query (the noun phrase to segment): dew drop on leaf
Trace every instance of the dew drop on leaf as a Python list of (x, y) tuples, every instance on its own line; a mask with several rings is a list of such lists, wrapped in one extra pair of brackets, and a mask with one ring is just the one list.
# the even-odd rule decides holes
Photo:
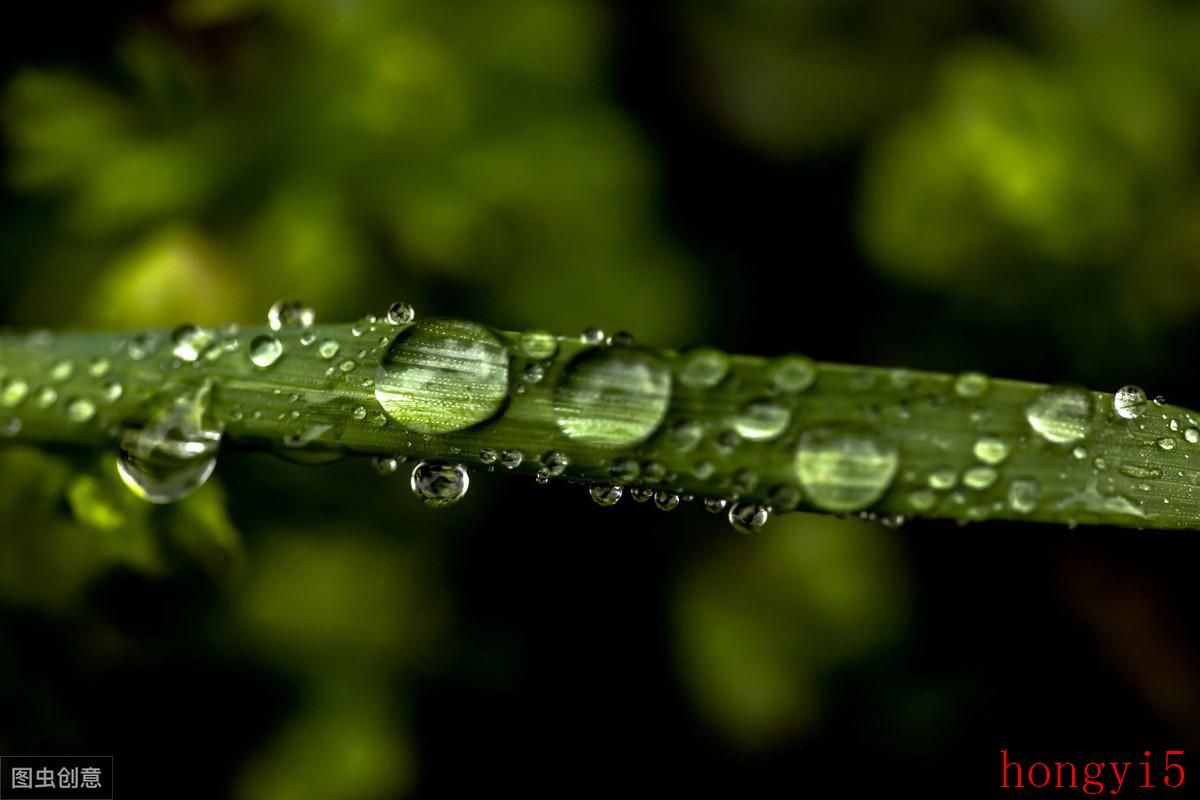
[(628, 446), (643, 441), (656, 431), (663, 422), (671, 398), (671, 375), (667, 367), (654, 355), (637, 349), (615, 347), (584, 351), (571, 360), (564, 369), (554, 390), (554, 411), (559, 429), (569, 438), (584, 444), (606, 447)]
[(794, 456), (794, 467), (801, 486), (814, 505), (828, 511), (855, 511), (866, 507), (879, 500), (891, 485), (899, 464), (898, 452), (893, 445), (868, 432), (819, 428), (807, 431), (801, 436)]

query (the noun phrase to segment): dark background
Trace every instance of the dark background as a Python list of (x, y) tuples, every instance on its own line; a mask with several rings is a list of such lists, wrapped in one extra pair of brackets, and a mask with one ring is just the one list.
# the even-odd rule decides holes
[[(5, 188), (0, 196), (0, 322), (17, 328), (255, 322), (278, 296), (303, 296), (323, 319), (353, 319), (393, 296), (432, 313), (568, 332), (593, 324), (673, 347), (701, 341), (728, 350), (1081, 383), (1106, 391), (1131, 382), (1186, 406), (1200, 391), (1188, 366), (1200, 329), (1200, 183), (1197, 179), (1200, 13), (1186, 2), (984, 2), (410, 3), (225, 2), (40, 5), (2, 31)], [(223, 455), (215, 482), (177, 507), (151, 510), (111, 490), (111, 454), (0, 449), (0, 753), (115, 754), (122, 796), (356, 798), (658, 790), (748, 796), (816, 790), (840, 796), (910, 790), (929, 796), (1000, 796), (1000, 748), (1019, 761), (1132, 761), (1198, 745), (1200, 710), (1192, 533), (915, 521), (900, 528), (792, 514), (747, 539), (693, 506), (667, 514), (634, 503), (601, 510), (576, 489), (480, 475), (464, 503), (434, 513), (356, 460), (305, 468), (259, 455)]]

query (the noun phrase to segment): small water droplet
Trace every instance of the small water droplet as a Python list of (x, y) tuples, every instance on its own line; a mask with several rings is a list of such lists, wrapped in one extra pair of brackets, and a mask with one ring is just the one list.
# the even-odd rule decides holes
[(978, 490), (984, 490), (992, 486), (995, 482), (998, 476), (997, 471), (993, 468), (989, 466), (977, 466), (969, 469), (964, 472), (962, 481), (965, 486), (971, 489)]
[(973, 371), (960, 374), (955, 380), (954, 389), (957, 395), (964, 398), (977, 398), (986, 393), (990, 385), (989, 377), (983, 373)]
[(94, 402), (86, 398), (75, 398), (68, 403), (66, 408), (68, 419), (72, 422), (79, 424), (85, 423), (89, 421), (95, 416), (96, 408)]
[(273, 304), (268, 311), (268, 322), (271, 329), (277, 332), (286, 328), (310, 328), (315, 321), (315, 314), (313, 310), (302, 302), (297, 300), (286, 301), (280, 300)]
[(868, 432), (819, 428), (807, 431), (801, 435), (794, 457), (794, 467), (801, 485), (814, 505), (828, 511), (855, 511), (866, 507), (879, 500), (891, 485), (899, 464), (898, 452), (893, 445)]
[(1032, 513), (1036, 508), (1040, 492), (1040, 488), (1037, 482), (1031, 479), (1017, 479), (1010, 482), (1008, 492), (1008, 502), (1011, 509), (1017, 513), (1026, 514)]
[(25, 400), (29, 392), (29, 387), (27, 382), (20, 378), (14, 377), (5, 380), (2, 389), (0, 389), (0, 405), (10, 408), (15, 407)]
[(715, 466), (711, 460), (703, 459), (696, 462), (693, 466), (693, 473), (695, 477), (701, 480), (707, 480), (715, 473)]
[(1004, 440), (993, 436), (983, 436), (977, 439), (973, 447), (973, 454), (979, 461), (993, 466), (1001, 463), (1009, 456), (1009, 446)]
[(412, 473), (410, 485), (414, 494), (427, 505), (433, 507), (444, 507), (459, 501), (466, 495), (469, 487), (469, 475), (465, 467), (459, 464), (429, 461), (424, 461), (417, 464)]
[(609, 507), (614, 505), (620, 500), (624, 493), (624, 489), (621, 485), (613, 484), (594, 484), (589, 489), (589, 493), (593, 501), (598, 505), (605, 507)]
[(656, 483), (660, 481), (664, 478), (666, 470), (662, 464), (652, 460), (644, 462), (640, 465), (639, 470), (643, 480), (652, 483)]
[(570, 462), (566, 455), (558, 451), (548, 451), (540, 456), (540, 461), (545, 468), (549, 477), (559, 477), (564, 473)]
[(729, 523), (737, 532), (748, 535), (756, 533), (764, 527), (769, 518), (769, 512), (766, 506), (753, 502), (743, 501), (735, 504), (729, 509), (728, 516)]
[(172, 334), (172, 354), (182, 361), (189, 363), (195, 363), (215, 341), (215, 337), (212, 331), (195, 325), (185, 324), (176, 328)]
[(583, 351), (572, 359), (564, 369), (554, 391), (554, 408), (559, 429), (569, 438), (590, 445), (606, 447), (628, 446), (645, 440), (661, 425), (670, 402), (671, 378), (669, 370), (654, 355), (635, 349), (614, 347)]
[(376, 472), (381, 475), (389, 475), (394, 473), (399, 469), (400, 460), (393, 456), (377, 456), (372, 459), (372, 465)]
[(791, 420), (790, 410), (770, 400), (760, 399), (751, 402), (742, 408), (734, 420), (735, 429), (742, 438), (752, 441), (768, 441), (776, 438), (783, 434)]
[(102, 397), (109, 402), (114, 402), (119, 399), (123, 394), (123, 388), (122, 384), (116, 381), (111, 381), (102, 386)]
[(51, 380), (57, 383), (61, 383), (66, 381), (72, 376), (74, 369), (74, 364), (69, 360), (63, 359), (56, 362), (51, 368), (49, 374)]
[(486, 465), (490, 465), (496, 463), (499, 459), (499, 454), (496, 450), (489, 448), (485, 448), (480, 451), (479, 455), (480, 461)]
[(538, 383), (545, 377), (545, 369), (540, 363), (529, 363), (523, 371), (523, 376), (526, 382), (534, 384)]
[(1072, 452), (1073, 457), (1078, 460), (1086, 460), (1089, 454), (1086, 447), (1079, 445), (1074, 448)]
[(1114, 394), (1113, 407), (1118, 416), (1125, 419), (1135, 419), (1144, 413), (1147, 403), (1146, 393), (1139, 386), (1128, 385), (1121, 388)]
[(1026, 418), (1030, 426), (1046, 440), (1055, 443), (1072, 443), (1086, 436), (1090, 429), (1093, 408), (1092, 399), (1087, 391), (1070, 387), (1055, 387), (1046, 390), (1025, 407)]
[(722, 512), (727, 508), (729, 501), (723, 498), (709, 497), (704, 500), (704, 507), (707, 512), (714, 514), (718, 514)]
[(133, 335), (129, 340), (126, 346), (126, 351), (131, 360), (140, 361), (152, 355), (156, 351), (158, 344), (157, 336), (151, 332), (144, 332)]
[(768, 368), (768, 377), (772, 385), (777, 391), (785, 393), (798, 393), (807, 390), (814, 382), (817, 376), (817, 368), (815, 363), (808, 357), (797, 355), (790, 355), (775, 359)]
[(416, 323), (398, 334), (384, 356), (375, 377), (375, 396), (387, 415), (407, 429), (424, 433), (442, 433), (461, 430), (488, 420), (499, 412), (508, 397), (509, 358), (506, 348), (489, 329), (471, 322), (433, 319)]
[(358, 406), (353, 409), (352, 414), (353, 418), (360, 421), (365, 419), (367, 415), (367, 409), (362, 406)]
[(94, 357), (89, 364), (88, 371), (91, 376), (97, 378), (101, 378), (107, 375), (111, 366), (109, 360), (103, 357)]
[(933, 508), (937, 501), (937, 496), (931, 489), (920, 489), (912, 492), (908, 496), (908, 502), (915, 511), (922, 513), (928, 512)]
[(533, 330), (521, 334), (518, 341), (518, 347), (522, 355), (531, 360), (544, 360), (552, 358), (558, 351), (558, 341), (550, 332), (542, 330)]
[(322, 359), (327, 360), (332, 360), (338, 353), (340, 349), (340, 345), (337, 341), (330, 339), (324, 339), (318, 347), (318, 352)]
[(635, 487), (630, 490), (630, 496), (635, 502), (642, 503), (646, 502), (652, 499), (654, 495), (654, 491), (652, 489), (645, 487)]
[(283, 345), (275, 336), (264, 334), (257, 337), (250, 342), (249, 358), (254, 365), (260, 368), (268, 368), (277, 362), (283, 354)]
[(724, 353), (710, 348), (700, 348), (681, 355), (677, 365), (677, 370), (680, 382), (693, 389), (703, 389), (715, 387), (728, 375), (730, 368), (730, 360)]
[(619, 331), (607, 337), (607, 344), (611, 346), (621, 346), (628, 347), (633, 345), (635, 340), (632, 334), (627, 331)]
[(357, 367), (357, 363), (353, 360), (348, 359), (341, 362), (338, 366), (339, 370), (344, 373), (348, 373), (353, 371)]
[(14, 437), (18, 435), (22, 428), (22, 421), (18, 418), (13, 418), (9, 419), (0, 427), (0, 431), (7, 437)]
[(689, 452), (698, 446), (703, 437), (703, 430), (700, 424), (694, 420), (680, 419), (672, 423), (668, 431), (668, 438), (671, 445), (679, 452)]
[(1159, 448), (1165, 451), (1172, 451), (1175, 447), (1175, 439), (1164, 437), (1157, 440), (1157, 444)]
[(609, 470), (609, 474), (614, 478), (622, 482), (630, 482), (636, 479), (640, 473), (640, 468), (636, 460), (628, 458), (619, 458), (614, 460)]
[(658, 509), (665, 511), (670, 511), (675, 509), (680, 504), (680, 497), (677, 493), (661, 490), (654, 493), (654, 502)]
[(523, 461), (523, 454), (520, 450), (514, 449), (505, 449), (500, 454), (500, 464), (508, 469), (514, 469), (520, 466)]
[(954, 488), (958, 480), (958, 475), (956, 470), (951, 467), (945, 466), (941, 466), (931, 471), (928, 476), (927, 482), (930, 488), (937, 491), (948, 491)]
[(45, 409), (54, 405), (58, 399), (58, 394), (56, 390), (48, 386), (40, 388), (35, 394), (34, 403), (40, 408)]

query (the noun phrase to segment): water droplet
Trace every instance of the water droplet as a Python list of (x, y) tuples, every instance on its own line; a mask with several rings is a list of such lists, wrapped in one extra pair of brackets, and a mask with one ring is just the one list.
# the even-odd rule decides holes
[(462, 499), (469, 489), (469, 475), (465, 467), (459, 464), (423, 461), (416, 465), (411, 475), (411, 487), (415, 495), (430, 507), (442, 507), (450, 505)]
[(642, 477), (645, 482), (656, 483), (662, 480), (665, 475), (665, 467), (661, 464), (652, 460), (647, 461), (640, 465), (639, 469)]
[(0, 405), (10, 408), (17, 406), (26, 398), (29, 392), (29, 387), (26, 381), (19, 378), (14, 377), (5, 380), (3, 387), (0, 391)]
[(704, 501), (704, 507), (706, 511), (713, 514), (723, 513), (730, 502), (723, 498), (708, 497)]
[(322, 359), (327, 360), (332, 360), (338, 353), (340, 349), (340, 345), (337, 341), (330, 339), (324, 339), (318, 347), (318, 352)]
[(738, 493), (747, 493), (753, 491), (757, 485), (759, 479), (757, 473), (752, 470), (747, 468), (739, 469), (732, 477), (733, 487)]
[(110, 381), (103, 386), (102, 391), (102, 396), (110, 402), (114, 402), (122, 397), (123, 391), (123, 387), (121, 383), (114, 381)]
[(654, 502), (658, 509), (665, 511), (670, 511), (675, 509), (680, 504), (680, 497), (677, 493), (661, 490), (654, 493)]
[(603, 344), (605, 341), (605, 334), (603, 330), (595, 327), (589, 327), (582, 332), (580, 338), (581, 342), (586, 345), (590, 345), (594, 346)]
[(1113, 407), (1118, 416), (1125, 419), (1135, 419), (1143, 414), (1147, 404), (1147, 395), (1139, 386), (1128, 385), (1121, 388), (1114, 394)]
[(283, 344), (274, 336), (265, 334), (257, 336), (250, 344), (249, 357), (254, 365), (260, 368), (267, 368), (276, 363), (283, 354)]
[(990, 385), (988, 376), (980, 372), (971, 371), (960, 374), (955, 380), (954, 387), (956, 394), (964, 398), (977, 398), (986, 393)]
[(752, 402), (743, 407), (734, 420), (735, 429), (742, 438), (752, 441), (768, 441), (783, 434), (791, 420), (791, 414), (787, 408), (769, 400), (761, 399)]
[(66, 409), (68, 418), (71, 422), (79, 424), (85, 423), (89, 421), (95, 416), (96, 410), (95, 404), (90, 400), (86, 398), (75, 398), (69, 402)]
[(1126, 476), (1140, 480), (1161, 478), (1162, 474), (1160, 469), (1152, 467), (1134, 464), (1122, 464), (1119, 471)]
[(47, 386), (39, 389), (35, 394), (34, 399), (34, 403), (40, 408), (46, 409), (54, 405), (58, 399), (57, 391), (51, 387)]
[(1193, 444), (1200, 442), (1200, 429), (1193, 427), (1189, 427), (1184, 430), (1184, 437), (1187, 442)]
[(66, 381), (72, 376), (74, 369), (73, 363), (69, 360), (64, 359), (56, 362), (51, 368), (49, 374), (51, 380), (57, 383), (61, 383)]
[(1170, 438), (1165, 437), (1157, 440), (1157, 444), (1159, 448), (1165, 451), (1172, 451), (1175, 447), (1175, 440)]
[(365, 419), (367, 415), (367, 409), (362, 406), (358, 406), (353, 409), (352, 414), (353, 418), (360, 421)]
[(715, 473), (715, 466), (712, 461), (703, 459), (696, 462), (693, 466), (693, 473), (695, 477), (701, 480), (707, 480)]
[(273, 304), (268, 311), (268, 322), (271, 329), (277, 332), (286, 328), (307, 328), (312, 326), (315, 321), (315, 312), (300, 301), (293, 300), (289, 301), (280, 300)]
[(979, 461), (993, 466), (1001, 463), (1009, 456), (1009, 446), (1004, 440), (993, 436), (983, 436), (975, 441), (973, 448), (974, 455)]
[(1079, 445), (1074, 448), (1072, 452), (1073, 457), (1078, 460), (1085, 460), (1088, 456), (1088, 451), (1086, 447)]
[(508, 396), (509, 353), (490, 329), (471, 322), (434, 319), (417, 323), (400, 333), (384, 355), (375, 377), (375, 396), (386, 413), (406, 429), (426, 433), (442, 433), (461, 430), (488, 420), (499, 412)]
[(679, 379), (685, 386), (696, 389), (712, 388), (719, 384), (728, 375), (730, 368), (730, 360), (724, 353), (710, 348), (701, 348), (689, 352), (681, 356), (677, 368)]
[(1033, 479), (1017, 479), (1010, 482), (1008, 493), (1008, 502), (1011, 509), (1017, 513), (1028, 514), (1035, 510), (1040, 491), (1039, 485)]
[(768, 368), (768, 376), (772, 386), (779, 392), (788, 393), (798, 393), (807, 390), (815, 381), (817, 374), (816, 364), (808, 357), (797, 355), (791, 355), (775, 359)]
[(211, 331), (195, 325), (185, 324), (176, 328), (172, 334), (172, 354), (184, 362), (195, 363), (215, 341), (215, 336)]
[(801, 485), (813, 504), (827, 511), (852, 511), (861, 509), (879, 500), (891, 485), (899, 464), (899, 457), (895, 447), (875, 436), (865, 432), (821, 428), (807, 431), (801, 436), (795, 453), (794, 466)]
[(180, 500), (204, 484), (215, 468), (217, 451), (221, 440), (221, 430), (206, 419), (211, 386), (209, 382), (195, 392), (176, 396), (168, 406), (156, 413), (146, 427), (126, 429), (120, 438), (120, 448), (117, 460), (118, 473), (125, 485), (139, 497), (151, 503), (162, 504)]
[(978, 490), (984, 490), (992, 486), (995, 482), (998, 476), (996, 470), (989, 466), (978, 466), (966, 470), (963, 475), (963, 484), (971, 489)]
[(630, 496), (635, 502), (642, 503), (646, 502), (652, 499), (654, 495), (654, 491), (652, 489), (645, 487), (635, 487), (630, 490)]
[(668, 431), (668, 437), (671, 444), (677, 452), (689, 452), (698, 446), (703, 437), (703, 429), (699, 423), (693, 420), (681, 419), (673, 422)]
[(126, 346), (126, 351), (131, 360), (140, 361), (152, 355), (156, 351), (158, 344), (157, 336), (151, 332), (144, 332), (133, 335), (128, 342)]
[(547, 474), (552, 477), (562, 476), (570, 462), (567, 456), (558, 451), (549, 451), (541, 455), (540, 460), (542, 464), (546, 469)]
[(954, 488), (958, 480), (958, 475), (956, 470), (947, 466), (942, 466), (932, 470), (928, 476), (927, 482), (930, 488), (939, 491), (948, 491)]
[(621, 346), (628, 347), (634, 345), (634, 337), (629, 331), (619, 331), (607, 337), (607, 344), (611, 346)]
[(622, 482), (628, 482), (632, 481), (638, 477), (640, 473), (640, 468), (638, 464), (634, 459), (626, 458), (620, 458), (615, 460), (610, 467), (609, 472), (611, 476)]
[(393, 325), (410, 324), (415, 318), (415, 310), (410, 304), (403, 302), (395, 302), (389, 308), (386, 317), (389, 324)]
[(518, 346), (522, 355), (531, 360), (543, 360), (552, 358), (558, 351), (558, 341), (550, 332), (542, 330), (533, 330), (521, 334), (518, 341)]
[(1027, 420), (1031, 427), (1045, 439), (1055, 443), (1072, 443), (1086, 436), (1090, 429), (1092, 414), (1092, 398), (1086, 390), (1068, 387), (1057, 387), (1048, 389), (1028, 404), (1025, 410)]
[(554, 391), (554, 407), (558, 426), (565, 435), (577, 441), (597, 446), (628, 446), (645, 440), (661, 425), (670, 402), (671, 377), (668, 369), (654, 355), (634, 349), (616, 347), (600, 350), (586, 350), (574, 357), (565, 368)]
[(728, 519), (732, 527), (740, 533), (749, 535), (755, 533), (763, 528), (769, 519), (769, 512), (766, 506), (752, 502), (743, 501), (735, 504), (729, 509)]
[(937, 496), (931, 489), (919, 489), (909, 494), (908, 501), (912, 508), (916, 511), (922, 513), (928, 512), (933, 508), (937, 501)]
[(535, 384), (540, 382), (545, 377), (545, 369), (540, 363), (530, 363), (524, 368), (523, 375), (526, 382)]
[(523, 461), (523, 454), (520, 450), (514, 449), (505, 449), (500, 454), (500, 461), (501, 465), (508, 469), (514, 469), (520, 466)]
[(393, 456), (377, 456), (372, 459), (372, 465), (376, 472), (382, 475), (389, 475), (394, 473), (399, 469), (400, 460)]
[(620, 500), (624, 493), (624, 489), (621, 485), (613, 484), (597, 484), (590, 487), (589, 492), (592, 500), (598, 505), (605, 507), (609, 507), (614, 505)]
[(306, 331), (299, 337), (300, 344), (304, 347), (310, 347), (316, 340), (316, 334), (311, 331)]
[(341, 372), (346, 373), (352, 372), (358, 365), (355, 361), (347, 359), (341, 362), (338, 366), (338, 368)]
[(490, 465), (499, 460), (499, 454), (496, 450), (489, 448), (485, 448), (480, 451), (479, 455), (480, 461), (486, 465)]
[(89, 362), (88, 372), (92, 377), (101, 378), (107, 375), (111, 366), (109, 360), (103, 357), (95, 357)]
[(20, 433), (22, 426), (22, 421), (18, 418), (15, 417), (8, 420), (0, 427), (0, 431), (7, 437), (15, 437)]
[(801, 497), (799, 491), (789, 486), (781, 485), (773, 488), (768, 496), (768, 505), (771, 510), (775, 512), (781, 512), (794, 510), (799, 504)]

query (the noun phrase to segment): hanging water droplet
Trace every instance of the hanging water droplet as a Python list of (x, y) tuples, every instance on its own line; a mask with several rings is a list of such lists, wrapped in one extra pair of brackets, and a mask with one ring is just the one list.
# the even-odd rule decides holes
[(772, 386), (779, 392), (788, 393), (798, 393), (807, 390), (814, 382), (817, 376), (817, 368), (815, 363), (808, 357), (797, 355), (779, 357), (773, 361), (768, 369), (768, 376)]
[(1070, 387), (1055, 387), (1048, 389), (1028, 404), (1025, 411), (1028, 424), (1046, 440), (1056, 443), (1072, 443), (1085, 437), (1090, 430), (1093, 406), (1091, 397), (1087, 391)]
[(500, 464), (508, 469), (514, 469), (520, 466), (523, 461), (523, 454), (520, 450), (514, 449), (505, 449), (500, 454)]
[(540, 461), (546, 469), (547, 474), (551, 477), (559, 477), (564, 473), (569, 463), (568, 457), (564, 454), (558, 451), (549, 451), (540, 457)]
[(994, 484), (998, 476), (996, 470), (989, 466), (978, 466), (966, 470), (963, 475), (963, 484), (971, 489), (978, 490), (985, 490)]
[(430, 507), (444, 507), (461, 500), (467, 493), (469, 486), (469, 475), (465, 467), (459, 464), (429, 461), (424, 461), (417, 464), (412, 473), (410, 485), (414, 494)]
[(214, 334), (208, 330), (195, 325), (185, 324), (176, 328), (172, 334), (172, 354), (184, 362), (195, 363), (213, 343), (215, 339)]
[(207, 414), (211, 385), (207, 382), (193, 394), (182, 394), (174, 398), (169, 405), (154, 415), (147, 427), (127, 429), (120, 437), (117, 467), (120, 478), (135, 495), (149, 502), (159, 504), (174, 502), (188, 495), (204, 484), (215, 468), (217, 451), (221, 440), (220, 428), (208, 421)]
[(411, 305), (405, 302), (395, 302), (389, 308), (386, 317), (389, 324), (394, 325), (408, 324), (414, 321), (415, 315), (415, 310)]
[(652, 489), (645, 487), (635, 487), (630, 490), (630, 496), (635, 502), (642, 503), (646, 502), (652, 499), (654, 495), (654, 491)]
[(567, 437), (583, 443), (606, 447), (628, 446), (645, 440), (661, 425), (670, 402), (671, 372), (654, 355), (634, 349), (614, 347), (580, 352), (563, 371), (554, 392), (554, 408), (558, 427)]
[(605, 341), (605, 334), (603, 330), (595, 327), (589, 327), (582, 332), (580, 338), (581, 342), (586, 345), (590, 345), (594, 346), (603, 344)]
[(1008, 500), (1010, 508), (1017, 513), (1028, 514), (1035, 510), (1040, 492), (1040, 488), (1036, 481), (1029, 479), (1017, 479), (1010, 482), (1008, 493)]
[(95, 416), (96, 410), (95, 404), (90, 400), (86, 398), (75, 398), (68, 403), (66, 409), (68, 418), (72, 423), (81, 424), (88, 422)]
[(680, 504), (680, 497), (677, 493), (661, 490), (654, 493), (654, 501), (657, 508), (664, 511), (670, 511), (675, 509)]
[(718, 514), (724, 511), (730, 502), (723, 498), (707, 497), (704, 501), (704, 507), (707, 512), (714, 514)]
[(375, 396), (386, 413), (404, 428), (424, 433), (442, 433), (461, 430), (488, 420), (499, 412), (508, 397), (509, 361), (507, 349), (489, 329), (471, 322), (435, 319), (419, 322), (399, 333), (384, 356), (375, 377)]
[(973, 454), (979, 461), (993, 466), (1001, 463), (1009, 456), (1009, 446), (1004, 440), (993, 436), (983, 436), (975, 441), (973, 448)]
[(1114, 409), (1118, 416), (1125, 419), (1135, 419), (1143, 414), (1147, 404), (1147, 395), (1139, 386), (1127, 385), (1117, 390), (1114, 396), (1113, 403)]
[(955, 393), (959, 396), (965, 398), (977, 398), (986, 393), (990, 384), (988, 376), (983, 373), (971, 371), (960, 374), (956, 379), (954, 385)]
[(330, 339), (324, 339), (318, 347), (318, 353), (323, 360), (332, 360), (338, 353), (340, 349), (340, 345), (337, 341)]
[(794, 459), (794, 468), (803, 489), (814, 505), (828, 511), (854, 511), (868, 506), (880, 499), (891, 485), (899, 464), (899, 457), (895, 446), (867, 432), (820, 428), (807, 431), (800, 437)]
[(51, 368), (49, 374), (51, 380), (57, 383), (61, 383), (66, 381), (72, 376), (74, 369), (74, 364), (69, 360), (63, 359), (56, 362)]
[(702, 389), (715, 387), (726, 377), (730, 369), (730, 360), (724, 353), (710, 348), (700, 348), (689, 352), (681, 356), (677, 367), (680, 382), (691, 388)]
[(737, 432), (742, 438), (752, 441), (769, 441), (783, 434), (791, 420), (790, 411), (785, 407), (769, 400), (761, 399), (749, 403), (743, 407), (734, 420), (734, 426)]
[(294, 300), (288, 301), (280, 300), (273, 304), (268, 311), (268, 322), (271, 329), (277, 332), (286, 328), (310, 328), (315, 321), (315, 312), (300, 301)]
[(260, 368), (268, 368), (277, 362), (283, 354), (283, 345), (275, 336), (264, 334), (257, 337), (250, 342), (249, 357), (254, 365)]
[(728, 515), (729, 524), (738, 532), (747, 535), (755, 533), (762, 529), (769, 519), (769, 512), (766, 506), (757, 503), (746, 501), (735, 503), (729, 510)]
[(400, 460), (393, 456), (377, 456), (372, 459), (372, 465), (376, 472), (381, 475), (389, 475), (394, 473), (399, 469)]
[(596, 484), (589, 487), (589, 493), (593, 501), (598, 505), (605, 507), (609, 507), (614, 505), (620, 500), (624, 493), (624, 489), (621, 485), (613, 484)]
[(5, 380), (3, 387), (0, 391), (0, 405), (10, 408), (15, 407), (25, 400), (29, 392), (29, 387), (27, 382), (20, 378), (14, 377)]

